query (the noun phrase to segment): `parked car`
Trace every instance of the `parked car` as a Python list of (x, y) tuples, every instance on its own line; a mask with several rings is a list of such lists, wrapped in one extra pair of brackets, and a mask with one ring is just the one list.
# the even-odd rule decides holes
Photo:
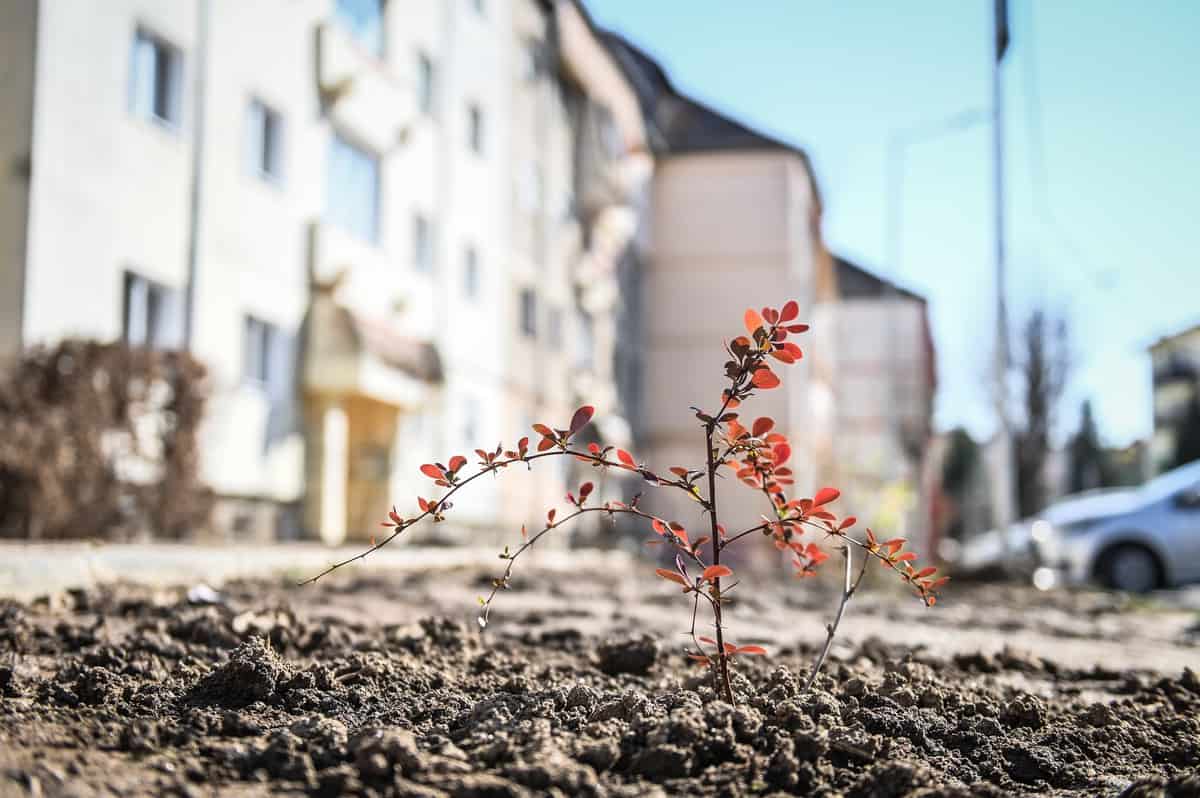
[(1061, 584), (1098, 583), (1108, 588), (1133, 592), (1143, 592), (1200, 580), (1200, 460), (1165, 473), (1137, 488), (1088, 494), (1053, 505), (1030, 524), (1030, 535), (1038, 564), (1033, 580), (1040, 587)]

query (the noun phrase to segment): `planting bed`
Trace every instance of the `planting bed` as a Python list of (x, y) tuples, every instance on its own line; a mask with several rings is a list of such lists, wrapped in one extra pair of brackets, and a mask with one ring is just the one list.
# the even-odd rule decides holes
[[(687, 611), (669, 589), (642, 595), (624, 578), (610, 584), (569, 574), (544, 574), (503, 596), (485, 636), (473, 623), (469, 603), (487, 579), (473, 572), (394, 576), (352, 570), (302, 590), (279, 582), (237, 583), (217, 595), (117, 586), (30, 604), (0, 602), (0, 795), (380, 795), (479, 798), (532, 795), (633, 796), (657, 795), (986, 796), (1017, 795), (1200, 796), (1200, 679), (1171, 660), (1080, 665), (1079, 641), (1105, 643), (1113, 629), (1151, 627), (1165, 616), (1148, 613), (1141, 622), (1104, 597), (1061, 598), (1037, 612), (1003, 607), (1005, 595), (948, 591), (940, 627), (893, 620), (909, 618), (904, 597), (879, 597), (851, 605), (844, 636), (813, 691), (800, 689), (822, 633), (817, 610), (829, 607), (822, 595), (788, 606), (770, 596), (730, 616), (737, 643), (766, 643), (772, 654), (736, 662), (737, 707), (713, 700), (709, 682), (680, 653)], [(1011, 621), (998, 637), (1073, 640), (1068, 664), (1056, 662), (1053, 650), (1031, 654), (914, 646), (924, 636), (953, 641), (955, 622), (978, 631), (997, 616)], [(1200, 655), (1192, 638), (1146, 640), (1146, 650)], [(754, 626), (752, 619), (778, 615), (780, 627)], [(1070, 630), (1046, 628), (1046, 618), (1061, 618)], [(877, 635), (893, 621), (897, 634)]]

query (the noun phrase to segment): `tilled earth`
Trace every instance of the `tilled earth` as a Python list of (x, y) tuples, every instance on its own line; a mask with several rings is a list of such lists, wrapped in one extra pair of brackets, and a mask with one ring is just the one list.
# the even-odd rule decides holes
[[(1193, 670), (1094, 662), (1085, 668), (1009, 649), (965, 651), (921, 647), (921, 628), (899, 620), (890, 636), (855, 636), (853, 604), (844, 636), (813, 691), (802, 689), (822, 628), (737, 639), (771, 644), (771, 655), (736, 662), (737, 707), (714, 699), (709, 678), (686, 662), (675, 634), (689, 613), (667, 591), (643, 596), (632, 614), (623, 588), (597, 583), (580, 603), (581, 579), (551, 572), (526, 582), (499, 604), (484, 635), (466, 608), (448, 609), (487, 582), (477, 573), (392, 577), (362, 571), (299, 590), (276, 582), (238, 583), (218, 593), (116, 586), (26, 604), (0, 601), (0, 795), (361, 795), (478, 798), (535, 795), (632, 796), (650, 795), (987, 796), (1015, 795), (1200, 796), (1200, 679)], [(1087, 596), (1060, 599), (1045, 612), (1075, 619), (1073, 638), (1087, 638), (1089, 628), (1122, 628), (1131, 610)], [(996, 614), (1038, 625), (1037, 613), (1003, 608), (1005, 595), (984, 593), (962, 617), (964, 632)], [(878, 628), (897, 598), (883, 597), (864, 610)], [(746, 615), (789, 615), (768, 596)], [(1192, 639), (1170, 643), (1163, 651), (1197, 652)]]

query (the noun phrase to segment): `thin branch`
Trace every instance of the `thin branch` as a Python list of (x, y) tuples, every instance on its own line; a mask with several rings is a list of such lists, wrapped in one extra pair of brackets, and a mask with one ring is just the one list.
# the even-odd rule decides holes
[[(826, 626), (827, 636), (821, 651), (816, 660), (804, 687), (805, 692), (811, 689), (820, 670), (828, 655), (838, 628), (844, 615), (847, 604), (856, 591), (864, 575), (868, 558), (864, 557), (857, 577), (852, 580), (853, 557), (849, 545), (844, 545), (841, 550), (845, 560), (845, 578), (843, 591), (834, 621)], [(846, 536), (846, 540), (854, 540)]]
[(462, 488), (486, 474), (494, 474), (500, 469), (516, 463), (528, 463), (541, 458), (556, 456), (573, 456), (590, 461), (596, 465), (616, 468), (641, 474), (652, 473), (660, 486), (675, 487), (691, 495), (693, 490), (680, 480), (666, 480), (645, 468), (632, 469), (623, 463), (615, 462), (588, 452), (568, 448), (526, 455), (493, 462), (465, 479), (455, 482), (447, 493), (431, 504), (427, 510), (397, 526), (392, 533), (360, 553), (347, 559), (333, 564), (314, 576), (299, 582), (299, 586), (310, 584), (338, 569), (365, 558), (390, 543), (410, 527), (430, 516), (435, 515), (445, 508), (447, 500)]

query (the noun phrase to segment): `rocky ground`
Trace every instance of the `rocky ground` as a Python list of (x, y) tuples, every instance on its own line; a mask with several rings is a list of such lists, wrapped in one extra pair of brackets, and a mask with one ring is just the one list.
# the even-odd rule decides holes
[(680, 653), (689, 611), (669, 585), (644, 576), (647, 565), (530, 571), (500, 601), (485, 634), (474, 624), (473, 597), (486, 588), (487, 575), (473, 568), (405, 574), (349, 569), (303, 590), (281, 580), (235, 583), (217, 591), (109, 586), (28, 602), (0, 601), (0, 795), (371, 795), (476, 797), (542, 795), (1096, 796), (1200, 796), (1200, 678), (1185, 665), (1200, 662), (1195, 613), (1098, 594), (1035, 594), (1016, 588), (959, 586), (930, 611), (902, 594), (870, 592), (852, 604), (831, 660), (812, 692), (801, 689), (832, 603), (819, 586), (794, 583), (742, 596), (729, 618), (737, 642), (766, 644), (771, 655), (736, 662), (737, 707), (715, 700), (707, 680)]

